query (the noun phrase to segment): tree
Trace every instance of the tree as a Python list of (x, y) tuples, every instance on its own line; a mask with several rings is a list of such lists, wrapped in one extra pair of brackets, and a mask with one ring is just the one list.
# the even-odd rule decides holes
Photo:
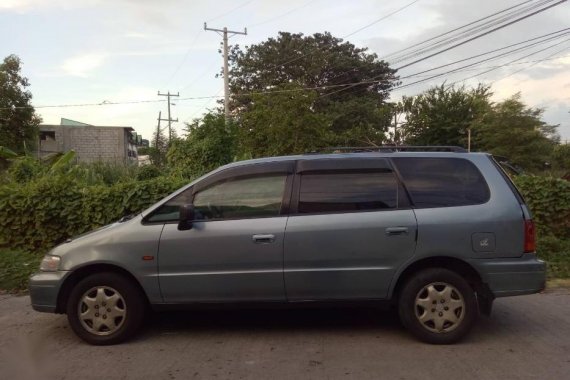
[(521, 101), (520, 94), (515, 94), (510, 98), (494, 105), (491, 112), (487, 112), (474, 126), (474, 141), (479, 150), (487, 151), (494, 154), (507, 157), (509, 161), (526, 169), (535, 170), (544, 168), (544, 164), (548, 162), (559, 137), (556, 131), (557, 126), (549, 125), (541, 120), (543, 110), (538, 108), (530, 108)]
[(561, 145), (556, 145), (553, 150), (551, 159), (553, 165), (555, 169), (570, 170), (570, 144), (565, 144)]
[(224, 114), (219, 112), (209, 112), (201, 119), (196, 119), (191, 123), (187, 125), (187, 136), (173, 141), (168, 151), (167, 157), (169, 166), (176, 172), (187, 177), (193, 177), (201, 175), (220, 166), (233, 161), (236, 153), (236, 126), (232, 123), (226, 126)]
[(490, 98), (492, 94), (489, 86), (481, 85), (469, 90), (464, 87), (448, 87), (444, 84), (434, 87), (419, 95), (411, 97), (404, 97), (397, 107), (403, 114), (405, 118), (400, 130), (406, 143), (412, 145), (450, 145), (467, 147), (468, 131), (474, 122), (483, 116), (491, 107)]
[(166, 162), (166, 156), (169, 146), (169, 142), (167, 138), (163, 129), (159, 129), (153, 133), (153, 137), (151, 141), (151, 146), (147, 150), (151, 163), (159, 167), (163, 166)]
[[(382, 142), (389, 123), (389, 114), (385, 109), (385, 101), (389, 94), (389, 90), (398, 82), (394, 70), (389, 68), (386, 62), (378, 60), (377, 55), (368, 53), (366, 48), (358, 48), (350, 43), (334, 37), (329, 33), (318, 33), (310, 36), (280, 32), (277, 38), (270, 38), (266, 41), (247, 47), (242, 51), (238, 45), (233, 47), (230, 54), (230, 86), (232, 94), (231, 108), (235, 117), (241, 118), (244, 113), (252, 111), (259, 102), (259, 97), (255, 98), (255, 93), (275, 91), (297, 92), (302, 89), (310, 89), (313, 93), (311, 102), (301, 102), (306, 107), (310, 107), (305, 113), (311, 112), (317, 115), (324, 115), (329, 119), (328, 128), (334, 138), (332, 144), (362, 144), (368, 139), (378, 142)], [(284, 111), (297, 111), (290, 107), (285, 107)], [(291, 99), (298, 99), (298, 96), (292, 95)]]
[(318, 96), (318, 92), (311, 90), (303, 90), (291, 84), (279, 88), (286, 90), (298, 90), (289, 92), (281, 92), (253, 95), (252, 106), (248, 111), (243, 112), (241, 120), (242, 124), (239, 130), (239, 138), (241, 151), (254, 157), (304, 153), (328, 145), (334, 136), (329, 129), (330, 119), (326, 115), (315, 110), (313, 106)]
[(33, 148), (37, 143), (38, 129), (41, 119), (36, 113), (31, 104), (32, 94), (26, 89), (29, 85), (28, 78), (21, 76), (21, 61), (16, 55), (9, 55), (0, 65), (0, 145), (8, 148), (18, 153), (22, 153), (29, 149)]

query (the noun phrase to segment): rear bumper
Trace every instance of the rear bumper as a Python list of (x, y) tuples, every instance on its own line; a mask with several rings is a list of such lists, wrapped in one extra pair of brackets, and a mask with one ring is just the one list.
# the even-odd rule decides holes
[(69, 272), (65, 271), (58, 271), (56, 272), (39, 272), (31, 276), (29, 282), (29, 289), (32, 307), (35, 310), (41, 312), (48, 312), (52, 313), (56, 312), (58, 294), (64, 279)]
[(474, 259), (469, 261), (479, 273), (483, 281), (495, 297), (502, 297), (537, 293), (545, 289), (546, 279), (546, 266), (544, 261), (537, 259), (535, 254), (525, 254), (519, 258), (499, 259)]

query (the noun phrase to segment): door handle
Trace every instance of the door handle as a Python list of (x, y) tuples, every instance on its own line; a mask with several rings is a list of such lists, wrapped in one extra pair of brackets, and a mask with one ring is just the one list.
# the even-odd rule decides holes
[(406, 227), (388, 227), (390, 228), (386, 228), (385, 233), (386, 231), (386, 235), (390, 236), (401, 235), (407, 235), (408, 233), (408, 228)]
[(275, 241), (275, 236), (272, 234), (255, 234), (257, 235), (253, 235), (252, 238), (253, 242), (259, 244), (266, 244), (271, 243)]

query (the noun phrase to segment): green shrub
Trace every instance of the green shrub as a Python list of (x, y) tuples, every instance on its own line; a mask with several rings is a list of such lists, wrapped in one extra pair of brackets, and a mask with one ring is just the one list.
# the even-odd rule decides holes
[(27, 252), (22, 252), (14, 250), (0, 250), (0, 289), (10, 291), (17, 291), (25, 289), (27, 286), (29, 276), (37, 270), (43, 254), (34, 254)]
[(0, 246), (31, 251), (45, 251), (71, 237), (117, 220), (123, 216), (141, 211), (183, 185), (187, 182), (177, 178), (161, 177), (146, 181), (118, 183), (112, 186), (99, 185), (85, 186), (72, 178), (63, 176), (43, 177), (36, 181), (19, 185), (13, 184), (0, 186)]
[(537, 253), (538, 257), (546, 261), (548, 270), (547, 273), (549, 278), (570, 278), (570, 239), (561, 239), (551, 236), (546, 236), (544, 237), (539, 237), (537, 244)]
[(10, 165), (7, 172), (9, 179), (17, 183), (24, 183), (30, 181), (40, 174), (40, 173), (44, 172), (44, 168), (38, 160), (34, 158), (25, 156), (27, 157), (21, 157), (13, 160)]
[(514, 178), (515, 183), (523, 195), (531, 210), (534, 219), (537, 224), (539, 235), (552, 235), (562, 238), (570, 238), (570, 182), (558, 178), (521, 175)]
[(162, 173), (161, 169), (154, 165), (145, 165), (138, 168), (137, 174), (136, 176), (137, 180), (147, 180), (159, 177)]

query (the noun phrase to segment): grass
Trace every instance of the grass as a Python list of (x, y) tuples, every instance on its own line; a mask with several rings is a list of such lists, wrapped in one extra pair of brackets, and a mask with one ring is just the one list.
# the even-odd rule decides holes
[(18, 292), (27, 289), (28, 279), (30, 275), (38, 270), (40, 262), (43, 256), (38, 254), (6, 249), (0, 249), (0, 290), (12, 293)]

